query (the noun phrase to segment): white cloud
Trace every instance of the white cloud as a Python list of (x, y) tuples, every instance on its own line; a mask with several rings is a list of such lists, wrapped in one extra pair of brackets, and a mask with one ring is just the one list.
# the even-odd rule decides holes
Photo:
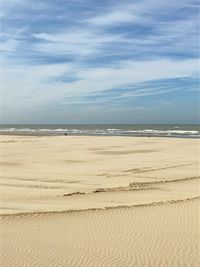
[(153, 21), (156, 21), (158, 15), (166, 14), (168, 12), (175, 12), (182, 7), (188, 8), (191, 7), (195, 7), (194, 3), (189, 3), (188, 0), (182, 0), (181, 3), (177, 2), (173, 0), (163, 1), (162, 3), (158, 0), (145, 0), (141, 1), (130, 1), (118, 2), (115, 7), (111, 6), (110, 9), (102, 14), (97, 15), (87, 19), (85, 21), (98, 26), (110, 26), (118, 24), (127, 23), (133, 23), (131, 24), (137, 23), (144, 24), (148, 22), (153, 23)]
[(16, 50), (19, 43), (17, 40), (13, 39), (8, 39), (8, 40), (1, 42), (0, 43), (0, 51), (2, 51), (9, 52), (14, 51)]
[(41, 33), (33, 34), (34, 37), (43, 41), (43, 42), (35, 45), (34, 48), (36, 50), (44, 53), (59, 54), (72, 54), (84, 56), (85, 55), (93, 54), (97, 53), (101, 46), (111, 42), (116, 42), (122, 39), (120, 35), (114, 34), (108, 34), (96, 31), (93, 31), (89, 29), (73, 29), (70, 31), (66, 31), (61, 33), (53, 34)]
[[(161, 2), (157, 0), (129, 1), (118, 2), (114, 5), (97, 8), (88, 7), (81, 13), (78, 5), (80, 18), (76, 16), (76, 6), (74, 9), (68, 2), (63, 8), (64, 12), (60, 12), (62, 7), (58, 6), (59, 1), (39, 1), (37, 5), (33, 0), (0, 0), (0, 4), (3, 8), (1, 13), (6, 22), (6, 30), (0, 36), (2, 40), (0, 45), (2, 68), (0, 73), (2, 89), (3, 105), (7, 107), (37, 107), (41, 105), (48, 106), (69, 103), (82, 103), (82, 98), (99, 92), (103, 93), (109, 90), (116, 90), (126, 88), (136, 84), (165, 79), (188, 77), (197, 77), (198, 59), (188, 59), (189, 57), (194, 58), (197, 47), (197, 17), (191, 15), (191, 12), (186, 12), (186, 16), (182, 16), (181, 9), (185, 10), (195, 6), (187, 0), (179, 2), (171, 0)], [(124, 100), (130, 98), (136, 98), (147, 95), (160, 94), (175, 89), (173, 88), (157, 88), (135, 89), (131, 92), (122, 94), (115, 97)], [(55, 64), (51, 62), (60, 62), (70, 62), (63, 64)], [(67, 15), (71, 13), (75, 16), (68, 19)], [(127, 29), (123, 23), (129, 23)], [(67, 9), (68, 4), (73, 9)], [(64, 82), (68, 80), (72, 82)]]
[[(21, 67), (6, 68), (2, 71), (1, 80), (4, 87), (4, 105), (12, 106), (13, 105), (31, 105), (35, 106), (42, 105), (51, 105), (56, 102), (62, 104), (65, 99), (69, 99), (73, 97), (83, 97), (97, 92), (101, 92), (114, 89), (122, 89), (135, 84), (162, 79), (167, 79), (185, 77), (189, 77), (197, 75), (198, 60), (175, 61), (165, 60), (158, 60), (156, 61), (137, 62), (127, 61), (123, 61), (111, 67), (99, 68), (85, 68), (84, 66), (71, 64), (62, 64)], [(49, 79), (53, 77), (58, 77), (62, 76), (66, 79), (72, 77), (70, 76), (75, 75), (79, 80), (69, 83), (63, 81), (59, 82), (50, 82)], [(137, 90), (134, 95), (137, 97), (143, 95), (150, 95), (152, 89), (144, 91)], [(153, 90), (153, 94), (160, 93)]]
[(91, 23), (92, 23), (96, 25), (102, 25), (102, 26), (106, 25), (122, 23), (131, 23), (138, 20), (138, 16), (136, 14), (134, 15), (133, 11), (127, 8), (128, 9), (122, 10), (117, 10), (110, 12), (106, 14), (91, 18), (85, 21)]

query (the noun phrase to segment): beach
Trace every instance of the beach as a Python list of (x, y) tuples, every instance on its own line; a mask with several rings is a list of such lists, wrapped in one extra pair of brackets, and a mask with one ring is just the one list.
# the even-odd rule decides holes
[(1, 135), (0, 139), (1, 215), (1, 266), (134, 266), (181, 266), (196, 267), (200, 265), (200, 223), (199, 219), (200, 199), (199, 139), (185, 138), (105, 136), (73, 136)]

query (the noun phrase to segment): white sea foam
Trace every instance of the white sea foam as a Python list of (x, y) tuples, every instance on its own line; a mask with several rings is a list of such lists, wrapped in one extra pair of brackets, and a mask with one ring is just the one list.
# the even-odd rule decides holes
[(30, 133), (57, 134), (63, 134), (65, 133), (73, 135), (117, 135), (115, 136), (121, 135), (132, 136), (137, 135), (137, 136), (141, 135), (164, 136), (178, 136), (199, 137), (200, 133), (198, 130), (186, 129), (162, 129), (138, 129), (124, 128), (118, 129), (120, 128), (96, 128), (92, 129), (87, 127), (78, 129), (79, 128), (38, 128), (40, 127), (24, 128), (11, 127), (9, 128), (2, 128), (1, 127), (0, 132), (9, 133)]
[(151, 133), (166, 134), (170, 133), (179, 134), (197, 134), (200, 132), (195, 130), (189, 130), (191, 131), (187, 130), (157, 130), (145, 129), (147, 130), (143, 130), (142, 132), (147, 133)]

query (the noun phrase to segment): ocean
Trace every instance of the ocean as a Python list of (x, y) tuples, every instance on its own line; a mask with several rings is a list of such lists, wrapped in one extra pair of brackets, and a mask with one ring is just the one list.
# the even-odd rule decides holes
[(27, 125), (7, 125), (3, 124), (5, 125), (0, 125), (0, 134), (8, 134), (43, 135), (62, 135), (67, 134), (67, 135), (102, 136), (152, 136), (177, 137), (200, 138), (200, 125), (169, 125), (153, 125), (149, 124), (137, 125), (123, 125), (119, 124), (99, 125), (76, 125), (58, 124), (46, 125), (48, 124), (41, 125), (43, 124), (38, 125), (34, 124)]

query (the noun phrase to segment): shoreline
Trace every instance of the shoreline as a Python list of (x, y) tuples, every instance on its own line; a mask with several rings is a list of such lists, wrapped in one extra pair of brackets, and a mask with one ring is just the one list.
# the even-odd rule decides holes
[(53, 137), (59, 136), (74, 137), (72, 136), (83, 137), (128, 137), (132, 138), (134, 137), (139, 138), (137, 137), (152, 138), (172, 138), (191, 139), (200, 139), (200, 136), (196, 136), (178, 135), (140, 135), (115, 135), (117, 134), (113, 135), (103, 134), (102, 135), (98, 134), (88, 135), (90, 134), (69, 134), (65, 135), (65, 133), (57, 133), (59, 134), (51, 133), (16, 133), (6, 132), (2, 132), (1, 131), (0, 136), (29, 136), (38, 137), (42, 137), (55, 136)]

